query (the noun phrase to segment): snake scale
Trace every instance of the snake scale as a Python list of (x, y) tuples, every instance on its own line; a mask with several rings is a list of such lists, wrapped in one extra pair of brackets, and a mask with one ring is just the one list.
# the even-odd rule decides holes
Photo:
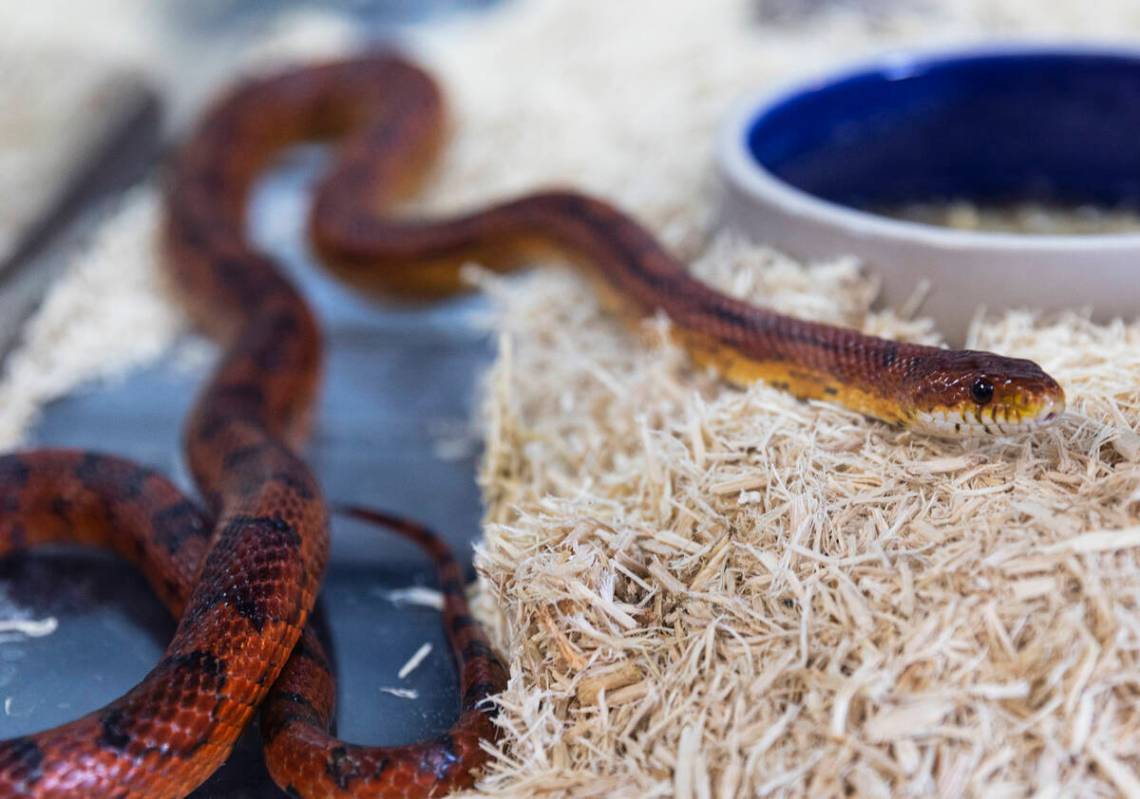
[(306, 623), (323, 576), (328, 546), (328, 511), (317, 482), (299, 455), (308, 434), (321, 368), (322, 334), (310, 308), (270, 258), (250, 242), (245, 227), (250, 187), (283, 148), (308, 139), (336, 140), (336, 159), (317, 189), (309, 231), (317, 251), (336, 275), (365, 292), (433, 298), (459, 289), (458, 267), (469, 259), (506, 271), (553, 252), (584, 267), (609, 302), (626, 313), (668, 315), (673, 334), (699, 365), (711, 365), (733, 385), (765, 379), (800, 397), (831, 399), (875, 418), (935, 434), (1011, 433), (1046, 424), (1064, 409), (1064, 395), (1055, 381), (1030, 361), (893, 342), (778, 314), (728, 297), (697, 281), (634, 220), (600, 199), (570, 190), (549, 190), (444, 220), (385, 217), (381, 211), (414, 190), (443, 141), (444, 105), (432, 77), (397, 54), (369, 53), (246, 81), (216, 102), (174, 157), (165, 198), (165, 263), (195, 322), (222, 345), (224, 354), (188, 418), (184, 448), (203, 504), (184, 497), (163, 475), (112, 456), (78, 451), (32, 451), (0, 457), (0, 555), (48, 542), (71, 541), (109, 547), (140, 567), (159, 597), (180, 622), (159, 664), (124, 697), (71, 723), (0, 743), (0, 797), (179, 797), (188, 794), (222, 764), (259, 706), (267, 762), (274, 779), (291, 797), (424, 797), (469, 784), (486, 756), (478, 741), (496, 737), (488, 698), (504, 688), (507, 672), (466, 610), (460, 571), (439, 538), (411, 523), (359, 508), (348, 512), (394, 529), (425, 547), (435, 561), (445, 601), (444, 622), (461, 676), (461, 713), (448, 733), (430, 741), (390, 748), (355, 747), (332, 737), (334, 686), (325, 654)]

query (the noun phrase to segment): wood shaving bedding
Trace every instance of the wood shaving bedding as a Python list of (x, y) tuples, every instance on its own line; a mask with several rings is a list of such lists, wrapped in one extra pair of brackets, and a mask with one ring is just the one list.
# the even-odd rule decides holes
[[(629, 795), (988, 795), (995, 783), (1012, 795), (1110, 795), (1140, 772), (1137, 652), (1140, 628), (1140, 463), (1113, 445), (1140, 425), (1140, 325), (1098, 327), (1073, 314), (1045, 324), (1022, 314), (977, 324), (969, 343), (1037, 359), (1067, 387), (1073, 408), (1060, 425), (1027, 438), (960, 444), (912, 436), (820, 403), (803, 403), (764, 385), (737, 392), (690, 368), (684, 355), (666, 342), (659, 321), (644, 324), (639, 347), (620, 324), (602, 314), (588, 290), (566, 273), (542, 273), (508, 289), (485, 277), (502, 309), (497, 326), (504, 343), (487, 398), (488, 446), (482, 475), (490, 521), (477, 563), (505, 619), (500, 639), (513, 658), (513, 680), (504, 700), (507, 753), (484, 784), (486, 790)], [(797, 280), (768, 269), (746, 297), (806, 317), (836, 319), (853, 296), (839, 287), (795, 295)], [(759, 247), (722, 243), (702, 273), (715, 285), (730, 289), (746, 260), (777, 258)], [(918, 340), (914, 324), (872, 312), (861, 328)]]
[(1009, 205), (980, 205), (960, 200), (946, 203), (918, 203), (878, 210), (877, 213), (905, 220), (969, 231), (991, 231), (1043, 235), (1088, 235), (1134, 233), (1140, 232), (1140, 215), (1136, 208), (1125, 207), (1105, 209), (1094, 206), (1064, 206), (1033, 202), (1026, 202)]
[[(914, 437), (825, 404), (800, 402), (762, 384), (744, 392), (725, 388), (667, 343), (662, 320), (648, 320), (635, 334), (600, 311), (590, 290), (570, 274), (547, 269), (519, 279), (475, 278), (494, 297), (500, 356), (487, 382), (482, 487), (488, 504), (486, 538), (477, 560), (489, 596), (480, 605), (512, 662), (512, 684), (502, 699), (504, 739), (482, 788), (487, 794), (525, 796), (1131, 795), (1140, 771), (1136, 678), (1140, 583), (1135, 532), (1140, 512), (1140, 325), (1094, 325), (1075, 313), (1044, 320), (1020, 311), (976, 321), (969, 344), (1036, 359), (1067, 386), (1072, 409), (1061, 425), (1026, 439), (957, 444)], [(472, 65), (460, 78), (459, 143), (435, 190), (462, 206), (464, 193), (517, 188), (573, 170), (574, 180), (616, 197), (694, 261), (693, 270), (724, 291), (792, 313), (912, 341), (940, 341), (929, 320), (870, 308), (877, 288), (850, 259), (809, 267), (769, 250), (725, 237), (705, 239), (716, 190), (709, 178), (712, 135), (730, 95), (918, 34), (944, 41), (971, 36), (1001, 18), (1014, 30), (1057, 25), (1059, 19), (1022, 4), (939, 3), (928, 21), (898, 14), (869, 31), (847, 12), (806, 21), (799, 31), (746, 36), (739, 25), (746, 3), (716, 4), (721, 20), (706, 7), (632, 4), (614, 11), (559, 13), (552, 4), (534, 4), (493, 35), (444, 57)], [(528, 79), (548, 91), (537, 130), (521, 130), (509, 98)], [(468, 52), (493, 48), (534, 65), (491, 90), (491, 67)], [(627, 48), (604, 31), (636, 16), (655, 41)], [(560, 41), (589, 41), (591, 46), (531, 56), (558, 29)], [(564, 160), (544, 151), (560, 145), (559, 128), (582, 144)], [(495, 149), (463, 136), (470, 127), (498, 143)], [(622, 88), (596, 75), (632, 76)], [(580, 105), (576, 93), (602, 86)]]

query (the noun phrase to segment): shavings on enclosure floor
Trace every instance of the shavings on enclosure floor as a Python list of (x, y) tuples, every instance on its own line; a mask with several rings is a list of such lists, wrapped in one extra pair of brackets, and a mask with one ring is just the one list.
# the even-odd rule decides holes
[[(934, 441), (872, 423), (830, 405), (802, 403), (762, 384), (744, 392), (722, 389), (664, 341), (660, 324), (647, 323), (639, 347), (569, 275), (546, 272), (510, 289), (497, 287), (502, 354), (491, 375), (486, 409), (488, 446), (482, 477), (490, 521), (478, 564), (506, 620), (499, 626), (515, 675), (504, 701), (507, 738), (486, 789), (622, 795), (960, 795), (1043, 791), (1085, 796), (1131, 789), (1138, 768), (1137, 642), (1140, 588), (1140, 325), (1093, 326), (1074, 314), (1046, 324), (1018, 314), (977, 325), (973, 342), (1037, 359), (1065, 384), (1073, 405), (1063, 423), (1027, 438), (963, 444)], [(830, 292), (800, 267), (762, 250), (724, 242), (701, 267), (720, 286), (751, 282), (746, 297), (807, 316), (845, 321), (865, 294), (851, 267), (833, 266)], [(886, 315), (868, 315), (864, 329), (924, 339), (924, 329)]]

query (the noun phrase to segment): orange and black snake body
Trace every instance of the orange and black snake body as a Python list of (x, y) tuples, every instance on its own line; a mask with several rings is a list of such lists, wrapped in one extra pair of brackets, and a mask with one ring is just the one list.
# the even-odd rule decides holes
[(769, 379), (799, 396), (832, 399), (893, 423), (917, 425), (925, 414), (961, 413), (959, 425), (1001, 429), (1052, 419), (1064, 402), (1058, 386), (1034, 364), (984, 353), (947, 351), (867, 337), (850, 330), (797, 320), (728, 297), (695, 280), (643, 227), (602, 200), (564, 189), (539, 193), (448, 220), (391, 219), (379, 211), (413, 189), (443, 140), (443, 102), (432, 78), (398, 55), (371, 54), (245, 82), (214, 105), (175, 157), (165, 198), (164, 241), (168, 268), (195, 321), (224, 347), (220, 362), (196, 403), (185, 430), (185, 449), (203, 505), (183, 497), (162, 475), (109, 456), (61, 451), (14, 454), (0, 459), (0, 552), (62, 539), (109, 546), (141, 567), (156, 592), (180, 621), (160, 663), (126, 696), (68, 725), (0, 743), (0, 797), (179, 797), (190, 792), (221, 764), (259, 705), (269, 772), (290, 795), (308, 797), (432, 796), (468, 784), (486, 756), (478, 741), (496, 735), (487, 698), (504, 688), (507, 672), (466, 610), (459, 570), (437, 537), (408, 523), (359, 509), (353, 513), (393, 527), (425, 546), (435, 560), (445, 601), (444, 621), (461, 674), (461, 716), (449, 732), (438, 739), (402, 747), (368, 748), (337, 741), (331, 734), (334, 689), (326, 657), (306, 624), (323, 575), (328, 550), (327, 511), (317, 482), (299, 455), (308, 431), (321, 370), (322, 334), (310, 308), (269, 257), (249, 242), (245, 216), (251, 186), (281, 149), (308, 138), (337, 140), (337, 159), (317, 190), (310, 231), (317, 250), (339, 276), (366, 291), (435, 297), (458, 289), (458, 267), (467, 259), (508, 270), (552, 249), (585, 266), (605, 295), (626, 311), (667, 314), (680, 344), (735, 383)]

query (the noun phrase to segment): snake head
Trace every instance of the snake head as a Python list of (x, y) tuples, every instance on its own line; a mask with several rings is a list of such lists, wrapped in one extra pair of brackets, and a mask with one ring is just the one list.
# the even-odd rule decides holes
[(908, 426), (930, 434), (953, 437), (976, 435), (1013, 435), (1053, 423), (1065, 410), (1065, 394), (1059, 384), (1033, 361), (1006, 357), (978, 351), (942, 351), (942, 357), (930, 359), (927, 369), (912, 382), (912, 416)]

